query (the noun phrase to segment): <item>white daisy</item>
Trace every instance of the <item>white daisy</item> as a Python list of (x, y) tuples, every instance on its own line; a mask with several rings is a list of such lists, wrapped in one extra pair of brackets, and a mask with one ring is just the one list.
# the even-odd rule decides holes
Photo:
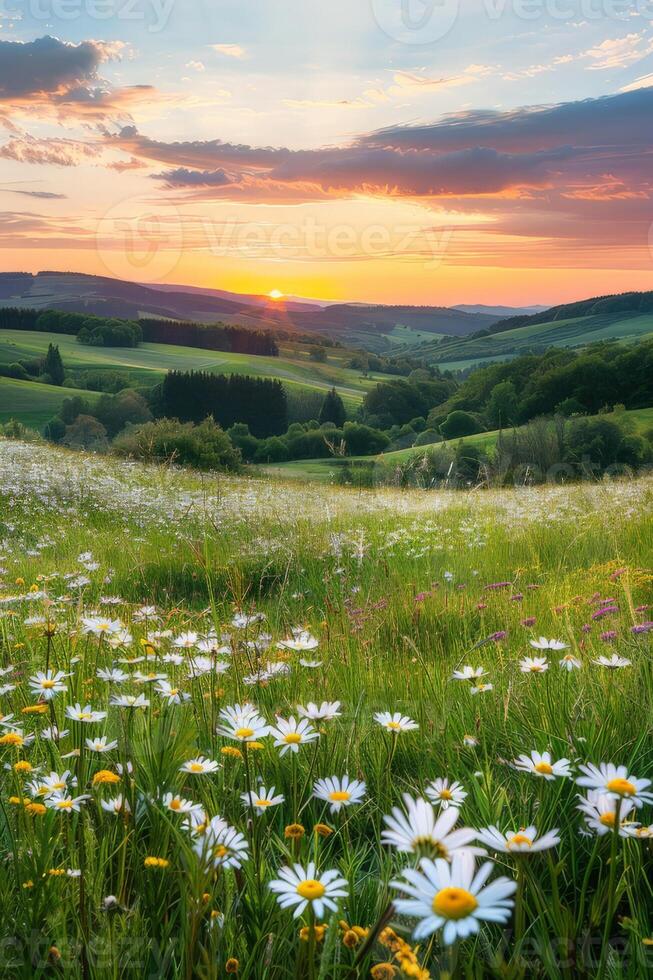
[(560, 777), (571, 777), (570, 762), (566, 757), (553, 763), (550, 752), (540, 753), (536, 751), (532, 751), (530, 755), (521, 754), (512, 764), (515, 768), (543, 778), (550, 781)]
[(348, 806), (358, 804), (363, 800), (366, 794), (366, 783), (358, 780), (350, 780), (349, 775), (340, 778), (334, 776), (320, 779), (314, 783), (313, 796), (329, 803), (331, 812), (335, 813)]
[(503, 876), (484, 887), (494, 867), (489, 860), (476, 871), (474, 856), (468, 853), (458, 853), (453, 858), (451, 864), (441, 858), (435, 861), (422, 858), (418, 870), (406, 869), (403, 873), (403, 880), (393, 881), (391, 886), (411, 897), (394, 899), (393, 904), (397, 912), (420, 920), (413, 933), (414, 940), (422, 940), (442, 928), (442, 943), (449, 946), (459, 939), (464, 939), (479, 932), (481, 921), (504, 923), (508, 921), (514, 903), (511, 898), (517, 887), (515, 882)]
[(463, 803), (468, 794), (458, 781), (450, 782), (448, 778), (437, 778), (426, 786), (425, 793), (429, 800), (434, 804), (444, 810), (453, 804), (458, 807)]
[(472, 680), (476, 680), (487, 675), (488, 672), (482, 667), (473, 668), (472, 666), (467, 665), (462, 668), (462, 670), (453, 670), (452, 679), (465, 681)]
[(217, 726), (216, 733), (241, 742), (249, 742), (259, 740), (269, 734), (269, 727), (265, 719), (260, 716), (257, 709), (253, 706), (236, 704), (225, 708), (220, 711), (220, 717), (224, 720), (224, 724)]
[(564, 669), (570, 672), (576, 669), (582, 669), (582, 662), (572, 654), (567, 654), (559, 660), (559, 666)]
[(525, 657), (520, 662), (520, 670), (524, 673), (542, 673), (549, 669), (549, 661), (544, 657)]
[(330, 702), (324, 700), (319, 706), (310, 701), (305, 707), (301, 705), (297, 705), (297, 712), (300, 716), (316, 721), (328, 721), (340, 716), (341, 701)]
[(386, 828), (381, 835), (382, 843), (389, 845), (404, 853), (415, 853), (424, 856), (449, 858), (460, 849), (470, 849), (480, 854), (486, 853), (481, 849), (470, 847), (477, 835), (473, 828), (461, 828), (454, 830), (460, 811), (452, 806), (437, 816), (432, 804), (421, 798), (414, 799), (406, 793), (403, 797), (406, 813), (394, 806), (390, 814), (383, 817)]
[(630, 666), (632, 662), (628, 659), (620, 656), (615, 653), (610, 657), (602, 655), (595, 659), (593, 662), (598, 665), (612, 669), (624, 668)]
[(67, 717), (79, 722), (86, 723), (92, 723), (104, 720), (107, 716), (107, 712), (103, 711), (94, 711), (88, 703), (83, 709), (78, 702), (73, 706), (66, 706), (65, 713)]
[(274, 746), (281, 748), (280, 755), (284, 755), (289, 751), (297, 753), (301, 744), (313, 741), (319, 737), (319, 733), (311, 726), (306, 718), (297, 721), (293, 716), (286, 720), (277, 715), (276, 722), (276, 727), (270, 726), (269, 734), (274, 738)]
[(39, 671), (29, 678), (29, 684), (32, 694), (38, 695), (42, 699), (48, 701), (52, 700), (57, 694), (67, 690), (67, 685), (62, 682), (67, 676), (62, 670), (54, 673), (50, 670), (46, 672)]
[(229, 825), (221, 817), (214, 817), (200, 836), (193, 846), (195, 852), (204, 863), (215, 868), (221, 867), (239, 869), (248, 858), (249, 845), (244, 835)]
[(318, 920), (323, 918), (327, 910), (334, 912), (337, 910), (337, 899), (347, 897), (347, 883), (337, 870), (317, 871), (314, 863), (310, 861), (305, 870), (300, 864), (295, 864), (291, 867), (282, 867), (279, 872), (279, 878), (272, 880), (269, 884), (269, 889), (276, 894), (279, 905), (284, 909), (295, 907), (294, 918), (301, 916), (309, 904)]
[(374, 714), (374, 720), (380, 725), (393, 734), (400, 732), (404, 732), (418, 729), (419, 725), (407, 716), (403, 716), (399, 711), (392, 714), (389, 712), (380, 712)]
[(581, 774), (576, 780), (578, 785), (606, 793), (616, 799), (623, 799), (633, 804), (636, 808), (640, 808), (646, 803), (653, 803), (653, 793), (647, 790), (651, 783), (651, 779), (639, 779), (629, 774), (626, 766), (616, 766), (611, 763), (601, 763), (598, 767), (592, 763), (579, 766)]
[(275, 788), (273, 785), (269, 790), (262, 786), (257, 790), (241, 794), (241, 799), (247, 807), (251, 807), (258, 816), (262, 816), (265, 811), (269, 808), (282, 804), (285, 799), (283, 795), (275, 795)]
[(560, 843), (559, 831), (555, 829), (538, 838), (538, 830), (533, 826), (528, 827), (502, 834), (495, 825), (478, 830), (478, 839), (489, 846), (492, 850), (503, 853), (533, 853), (549, 849)]
[(187, 814), (194, 811), (202, 810), (202, 806), (171, 792), (168, 792), (163, 796), (162, 803), (164, 807), (171, 811), (176, 813)]
[(560, 651), (568, 648), (568, 644), (556, 639), (548, 639), (542, 636), (537, 640), (530, 640), (529, 643), (534, 649)]
[(107, 752), (117, 747), (117, 740), (108, 741), (106, 736), (94, 739), (86, 739), (85, 744), (90, 751), (101, 753)]
[(617, 817), (617, 808), (619, 808), (619, 835), (623, 837), (630, 836), (633, 827), (639, 826), (629, 822), (625, 827), (624, 823), (635, 810), (633, 803), (621, 800), (599, 790), (590, 790), (586, 798), (579, 797), (580, 801), (577, 808), (583, 813), (587, 827), (599, 836), (603, 836), (614, 831)]
[(220, 767), (216, 761), (201, 756), (184, 762), (180, 767), (180, 771), (195, 775), (211, 773), (216, 772)]

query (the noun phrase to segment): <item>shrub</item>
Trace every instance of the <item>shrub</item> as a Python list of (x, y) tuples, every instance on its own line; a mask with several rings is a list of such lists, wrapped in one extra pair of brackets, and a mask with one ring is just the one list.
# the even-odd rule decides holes
[(461, 410), (457, 410), (450, 413), (440, 427), (440, 430), (445, 439), (453, 439), (477, 433), (481, 431), (481, 427), (476, 419), (469, 413)]
[(427, 429), (418, 435), (413, 444), (416, 447), (434, 444), (442, 441), (442, 436), (436, 431), (432, 429)]
[(61, 441), (62, 445), (77, 449), (93, 450), (97, 452), (106, 450), (108, 446), (107, 432), (104, 426), (93, 416), (80, 414), (71, 425), (67, 426), (64, 437)]
[(192, 466), (201, 470), (238, 470), (240, 462), (240, 453), (231, 443), (227, 434), (209, 417), (200, 423), (181, 423), (175, 420), (165, 418), (127, 429), (114, 441), (113, 448), (116, 453), (144, 460), (168, 462)]
[(0, 375), (9, 378), (20, 380), (32, 380), (29, 374), (23, 365), (17, 362), (14, 362), (8, 365), (0, 367)]

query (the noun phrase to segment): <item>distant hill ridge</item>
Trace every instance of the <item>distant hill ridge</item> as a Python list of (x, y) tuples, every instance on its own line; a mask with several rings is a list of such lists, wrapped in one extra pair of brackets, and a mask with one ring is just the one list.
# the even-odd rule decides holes
[(630, 292), (601, 296), (553, 307), (534, 314), (512, 316), (501, 320), (488, 328), (491, 334), (498, 333), (528, 325), (535, 325), (587, 316), (626, 313), (653, 313), (653, 290), (645, 292)]

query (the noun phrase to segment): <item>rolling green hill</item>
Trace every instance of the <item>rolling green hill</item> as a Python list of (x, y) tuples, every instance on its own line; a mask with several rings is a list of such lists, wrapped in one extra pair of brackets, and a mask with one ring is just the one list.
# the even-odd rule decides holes
[(41, 384), (37, 382), (23, 381), (0, 377), (0, 423), (5, 423), (13, 419), (21, 422), (31, 428), (39, 429), (58, 412), (64, 399), (76, 395), (80, 395), (91, 401), (99, 397), (97, 393), (74, 389)]
[[(534, 351), (540, 352), (549, 347), (583, 347), (591, 343), (605, 340), (636, 341), (653, 336), (653, 313), (619, 312), (552, 320), (540, 323), (533, 323), (481, 337), (463, 338), (446, 338), (441, 341), (409, 345), (411, 353), (439, 366), (443, 370), (460, 370), (482, 365), (492, 361), (506, 360), (518, 355)], [(403, 351), (404, 345), (399, 344), (392, 352), (397, 354)]]
[[(324, 392), (335, 386), (349, 410), (355, 410), (371, 387), (388, 375), (371, 373), (365, 377), (358, 371), (345, 367), (351, 352), (330, 348), (326, 364), (310, 361), (307, 348), (299, 344), (282, 345), (280, 357), (264, 357), (161, 344), (143, 344), (136, 348), (115, 348), (86, 346), (77, 342), (73, 336), (51, 333), (14, 330), (0, 330), (0, 366), (44, 355), (50, 342), (58, 345), (66, 370), (74, 373), (80, 371), (118, 371), (127, 375), (132, 385), (155, 385), (171, 369), (187, 370), (195, 369), (228, 374), (242, 374), (279, 379), (291, 389)], [(11, 416), (30, 425), (41, 424), (53, 415), (63, 399), (75, 391), (29, 382), (13, 382), (22, 386), (20, 399), (14, 404), (11, 386), (0, 386), (0, 420), (5, 421)]]

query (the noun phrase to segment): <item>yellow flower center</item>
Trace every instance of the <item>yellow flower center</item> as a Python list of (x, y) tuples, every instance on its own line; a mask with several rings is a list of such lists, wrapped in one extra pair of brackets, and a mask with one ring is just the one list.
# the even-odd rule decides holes
[(607, 783), (607, 789), (611, 792), (618, 794), (620, 796), (631, 796), (635, 795), (637, 791), (635, 785), (626, 779), (624, 778), (614, 778)]
[(244, 727), (236, 730), (235, 734), (236, 738), (242, 739), (251, 738), (254, 734), (254, 730), (250, 728)]
[(531, 848), (532, 844), (532, 840), (523, 833), (517, 833), (510, 838), (507, 842), (507, 847), (513, 846), (526, 845)]
[(201, 763), (194, 762), (189, 765), (189, 771), (193, 772), (198, 773), (203, 771), (203, 767)]
[(539, 665), (531, 665), (530, 669), (532, 673), (533, 672), (541, 672), (543, 668)]
[(271, 801), (267, 799), (262, 798), (258, 798), (260, 799), (255, 800), (255, 805), (261, 807), (266, 807), (271, 805)]
[(599, 822), (605, 826), (610, 827), (614, 827), (615, 823), (616, 816), (614, 812), (606, 812), (601, 814), (599, 818)]
[(171, 688), (168, 693), (171, 697), (177, 696), (179, 692), (179, 689), (173, 688)]
[(439, 795), (441, 800), (452, 800), (453, 798), (451, 791), (447, 789), (442, 789)]
[(387, 723), (387, 728), (396, 731), (400, 730), (400, 723), (394, 721), (390, 721), (388, 722)]
[(334, 802), (345, 802), (350, 799), (351, 793), (344, 791), (334, 791), (329, 794), (329, 798)]
[(297, 885), (297, 893), (304, 899), (311, 901), (322, 898), (326, 890), (324, 886), (318, 881), (314, 879), (308, 879)]
[(221, 858), (225, 857), (228, 853), (228, 849), (225, 845), (220, 845), (213, 849), (213, 854), (215, 858)]
[(179, 798), (173, 798), (169, 804), (169, 808), (176, 811), (181, 808), (181, 802)]
[(301, 742), (302, 738), (301, 734), (297, 732), (291, 732), (286, 734), (284, 739), (286, 743), (291, 744), (297, 744)]
[(545, 775), (549, 775), (553, 774), (553, 768), (549, 763), (545, 762), (540, 762), (534, 766), (536, 772)]
[(437, 892), (432, 903), (433, 912), (447, 919), (457, 920), (465, 918), (472, 914), (478, 905), (476, 898), (467, 890), (457, 887), (446, 887)]
[(54, 680), (44, 679), (41, 683), (41, 687), (44, 689), (53, 689), (55, 686), (55, 682)]
[(441, 842), (429, 836), (416, 836), (412, 842), (414, 850), (422, 856), (438, 857), (448, 859), (448, 852)]
[(71, 800), (65, 800), (57, 802), (57, 807), (61, 809), (72, 809), (73, 804)]

